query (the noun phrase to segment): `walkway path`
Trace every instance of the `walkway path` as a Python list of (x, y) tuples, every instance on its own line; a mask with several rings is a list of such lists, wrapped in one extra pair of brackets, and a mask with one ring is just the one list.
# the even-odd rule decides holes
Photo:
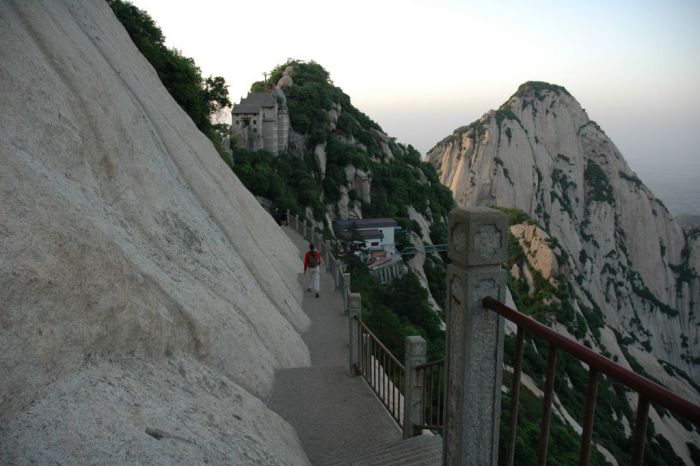
[[(273, 392), (267, 404), (295, 428), (312, 463), (320, 465), (331, 464), (342, 458), (362, 453), (400, 439), (401, 431), (388, 413), (361, 377), (348, 376), (348, 319), (343, 313), (343, 302), (340, 293), (336, 289), (332, 278), (323, 267), (321, 274), (321, 297), (317, 298), (306, 291), (302, 306), (311, 321), (310, 329), (302, 336), (310, 351), (311, 357), (311, 366), (276, 371)], [(300, 250), (299, 268), (303, 271), (302, 258), (308, 244), (300, 235), (290, 228), (284, 230)], [(306, 288), (305, 276), (299, 273), (299, 286)]]

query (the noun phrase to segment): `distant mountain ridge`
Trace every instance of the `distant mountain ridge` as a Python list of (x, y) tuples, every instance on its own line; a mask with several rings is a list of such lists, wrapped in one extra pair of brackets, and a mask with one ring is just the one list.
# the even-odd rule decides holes
[[(517, 230), (520, 245), (526, 255), (512, 260), (514, 281), (524, 287), (524, 297), (535, 292), (538, 285), (553, 287), (552, 300), (570, 303), (571, 309), (552, 315), (556, 306), (547, 309), (541, 317), (556, 323), (577, 338), (623, 364), (647, 374), (672, 390), (698, 403), (700, 379), (700, 353), (698, 304), (700, 300), (700, 229), (683, 230), (664, 206), (630, 168), (612, 141), (564, 87), (541, 82), (524, 83), (498, 110), (491, 110), (475, 122), (459, 128), (429, 151), (427, 158), (439, 172), (441, 181), (451, 189), (458, 204), (466, 206), (489, 205), (520, 209), (540, 227), (545, 250), (547, 245), (557, 259), (556, 270), (544, 284), (532, 275), (543, 272), (532, 251), (534, 231), (527, 240), (521, 229)], [(689, 451), (680, 443), (673, 448), (689, 461)], [(676, 422), (663, 417), (670, 426)]]

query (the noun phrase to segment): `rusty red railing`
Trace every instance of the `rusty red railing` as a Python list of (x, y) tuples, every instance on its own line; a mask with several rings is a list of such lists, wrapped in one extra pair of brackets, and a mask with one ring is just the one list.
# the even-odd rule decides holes
[(558, 333), (528, 316), (510, 308), (492, 297), (488, 297), (483, 300), (483, 306), (514, 322), (518, 327), (512, 384), (511, 418), (509, 434), (508, 453), (505, 464), (512, 466), (514, 458), (520, 379), (523, 358), (524, 332), (528, 331), (546, 340), (550, 344), (545, 386), (543, 415), (540, 433), (538, 464), (545, 465), (547, 460), (548, 435), (552, 406), (557, 350), (563, 350), (590, 366), (582, 432), (579, 465), (587, 465), (590, 455), (593, 423), (597, 392), (598, 374), (603, 373), (638, 393), (639, 397), (633, 434), (632, 455), (632, 466), (638, 466), (642, 464), (644, 453), (649, 406), (653, 402), (700, 426), (700, 407), (630, 370), (626, 369), (575, 341)]
[(359, 330), (357, 333), (359, 353), (357, 372), (362, 375), (393, 418), (399, 426), (403, 426), (403, 391), (405, 383), (405, 367), (378, 338), (373, 334), (362, 320), (355, 318)]
[(420, 380), (423, 392), (421, 399), (422, 404), (421, 417), (421, 423), (415, 427), (418, 429), (427, 429), (437, 431), (442, 431), (444, 424), (445, 384), (445, 360), (441, 359), (423, 364), (416, 367), (418, 380)]

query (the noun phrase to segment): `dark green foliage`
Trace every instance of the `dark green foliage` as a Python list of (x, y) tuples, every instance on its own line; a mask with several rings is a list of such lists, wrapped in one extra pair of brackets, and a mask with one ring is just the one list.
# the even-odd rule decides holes
[(639, 273), (628, 269), (628, 278), (632, 287), (633, 292), (638, 296), (644, 299), (654, 305), (663, 313), (672, 317), (678, 316), (678, 311), (660, 300), (656, 296), (645, 284), (643, 279)]
[(427, 303), (427, 293), (414, 274), (410, 273), (399, 279), (393, 281), (387, 286), (382, 285), (372, 278), (362, 264), (354, 262), (351, 269), (352, 279), (352, 290), (362, 294), (362, 319), (399, 360), (404, 359), (404, 338), (413, 335), (422, 335), (428, 342), (428, 361), (444, 357), (444, 333), (440, 328), (440, 317), (430, 309)]
[[(167, 49), (163, 33), (148, 14), (125, 0), (106, 0), (108, 4), (139, 50), (154, 68), (164, 86), (202, 132), (217, 144), (221, 137), (210, 120), (210, 116), (222, 108), (231, 106), (225, 81), (222, 77), (213, 77), (203, 78), (193, 59), (184, 56), (176, 49)], [(217, 148), (223, 157), (227, 156), (219, 144)]]
[(430, 231), (430, 236), (432, 243), (437, 245), (442, 244), (447, 244), (448, 240), (448, 232), (447, 225), (441, 219), (437, 219), (431, 224)]
[(317, 175), (311, 161), (286, 153), (281, 153), (274, 156), (269, 152), (262, 150), (253, 152), (236, 148), (234, 152), (234, 171), (245, 186), (255, 195), (263, 197), (272, 201), (274, 207), (284, 210), (289, 209), (293, 213), (301, 214), (304, 207), (311, 207), (317, 220), (323, 220), (324, 208), (319, 197), (319, 189)]
[(546, 93), (553, 93), (558, 96), (562, 94), (572, 97), (571, 95), (564, 87), (539, 81), (529, 81), (519, 86), (517, 92), (511, 97), (526, 97), (532, 94), (540, 101), (544, 100)]
[(690, 252), (689, 245), (692, 240), (696, 239), (698, 234), (700, 234), (700, 229), (696, 228), (693, 228), (687, 231), (684, 231), (685, 239), (685, 245), (681, 252), (681, 258), (682, 262), (679, 264), (669, 264), (672, 271), (677, 275), (676, 280), (676, 290), (678, 295), (682, 294), (683, 288), (683, 283), (691, 284), (693, 280), (698, 277), (697, 271), (692, 267), (690, 265)]
[(522, 126), (519, 119), (512, 111), (507, 102), (495, 112), (495, 116), (499, 131), (504, 120), (513, 120), (517, 122), (521, 126)]
[(256, 81), (251, 85), (250, 89), (250, 93), (257, 93), (266, 92), (268, 88), (268, 84), (263, 81)]
[(370, 167), (370, 160), (367, 152), (356, 145), (351, 144), (344, 141), (338, 137), (333, 135), (329, 135), (326, 146), (327, 160), (327, 165), (336, 165), (341, 168), (350, 165), (367, 171)]
[(664, 203), (660, 200), (661, 199), (656, 198), (653, 200), (662, 207), (668, 214), (668, 210)]
[(624, 172), (619, 170), (619, 174), (620, 178), (624, 179), (632, 183), (638, 188), (642, 187), (643, 185), (642, 181), (636, 176), (634, 175), (628, 175)]
[(553, 251), (557, 257), (559, 265), (563, 265), (567, 263), (569, 259), (569, 254), (567, 253), (559, 242), (557, 238), (553, 237), (547, 237), (546, 242)]
[[(372, 198), (371, 205), (363, 205), (363, 216), (370, 217), (408, 217), (408, 206), (413, 205), (418, 212), (435, 222), (447, 217), (447, 213), (455, 206), (450, 190), (437, 182), (437, 175), (429, 164), (420, 161), (418, 152), (409, 145), (402, 154), (395, 154), (395, 159), (390, 162), (380, 163), (371, 161), (370, 165), (373, 178), (371, 194)], [(429, 182), (425, 184), (421, 179), (421, 173)]]
[(432, 256), (427, 254), (424, 265), (424, 269), (428, 282), (429, 287), (431, 294), (439, 306), (444, 310), (445, 306), (446, 288), (446, 271), (444, 265)]
[(608, 178), (602, 168), (596, 163), (589, 159), (584, 172), (584, 177), (587, 189), (586, 190), (586, 198), (587, 204), (591, 202), (605, 202), (610, 204), (614, 204), (613, 190)]
[[(371, 175), (371, 203), (359, 199), (357, 191), (351, 190), (347, 193), (353, 202), (361, 202), (363, 217), (393, 217), (401, 227), (395, 237), (398, 250), (410, 244), (410, 232), (421, 234), (420, 224), (409, 218), (409, 207), (413, 207), (431, 222), (430, 236), (435, 243), (447, 242), (446, 216), (455, 205), (450, 190), (439, 183), (438, 175), (430, 164), (421, 161), (421, 155), (415, 148), (397, 143), (393, 139), (382, 141), (379, 126), (352, 105), (348, 96), (332, 83), (329, 73), (318, 63), (290, 60), (271, 71), (269, 83), (278, 82), (285, 68), (291, 65), (294, 84), (287, 93), (290, 121), (294, 130), (308, 136), (308, 145), (304, 158), (294, 161), (284, 154), (261, 161), (236, 161), (237, 165), (254, 164), (249, 168), (237, 166), (236, 170), (245, 173), (241, 178), (259, 186), (251, 191), (269, 196), (269, 191), (264, 189), (266, 180), (279, 179), (285, 193), (300, 207), (311, 206), (317, 219), (323, 218), (327, 204), (334, 204), (340, 199), (341, 187), (347, 186), (346, 167), (352, 166)], [(413, 274), (383, 286), (371, 277), (364, 267), (352, 260), (352, 290), (362, 293), (363, 319), (377, 336), (400, 358), (403, 354), (404, 336), (423, 335), (428, 342), (431, 358), (443, 355), (443, 333), (440, 329), (440, 318), (428, 305), (427, 294)], [(438, 301), (444, 301), (445, 285), (444, 265), (439, 261), (427, 260), (426, 271), (430, 287)], [(323, 181), (316, 174), (311, 153), (317, 143), (326, 143), (326, 169)], [(332, 107), (341, 108), (335, 131), (331, 129), (328, 113)], [(255, 174), (259, 164), (270, 166), (263, 170), (264, 176)], [(391, 161), (386, 157), (384, 144), (388, 144), (392, 156)], [(303, 177), (298, 169), (307, 173)]]
[[(522, 389), (520, 393), (518, 416), (518, 432), (515, 453), (515, 464), (529, 465), (537, 464), (539, 440), (542, 411), (542, 401), (534, 396), (528, 389)], [(578, 463), (580, 451), (580, 439), (574, 430), (562, 422), (557, 416), (553, 415), (551, 419), (548, 453), (548, 465), (557, 465), (566, 466)], [(501, 415), (499, 451), (499, 464), (505, 464), (508, 438), (508, 429), (510, 421), (510, 411), (511, 397), (510, 393), (503, 393), (501, 401), (502, 410)], [(592, 453), (589, 465), (593, 466), (608, 464), (602, 455), (594, 449)], [(505, 374), (504, 381), (510, 386), (511, 374)]]
[(567, 156), (564, 154), (559, 153), (556, 157), (565, 161), (569, 164), (571, 164), (571, 159)]
[[(593, 441), (602, 445), (611, 452), (620, 464), (630, 464), (631, 438), (627, 437), (621, 421), (623, 417), (633, 422), (634, 414), (627, 401), (627, 388), (605, 376), (600, 376), (598, 385), (597, 406), (594, 424)], [(585, 387), (588, 379), (588, 370), (577, 360), (566, 352), (558, 351), (555, 381), (555, 393), (564, 407), (575, 420), (582, 422), (585, 403), (585, 391), (580, 388)], [(531, 464), (527, 462), (520, 463), (525, 458), (536, 458), (543, 403), (526, 389), (521, 389), (518, 417), (518, 433), (516, 447), (516, 464)], [(562, 422), (557, 415), (553, 413), (549, 442), (549, 455), (548, 464), (577, 464), (581, 438)], [(529, 375), (540, 389), (544, 386), (546, 362), (548, 357), (548, 345), (543, 341), (526, 334), (523, 364), (523, 371)], [(668, 443), (654, 432), (651, 424), (648, 429), (645, 465), (682, 464)], [(507, 431), (510, 419), (510, 392), (502, 395), (500, 434), (500, 464), (503, 464), (508, 435)], [(504, 363), (512, 368), (515, 349), (515, 338), (511, 335), (505, 337)], [(593, 449), (590, 464), (607, 464), (603, 456)], [(505, 372), (503, 382), (506, 387), (511, 388), (511, 373)], [(663, 415), (669, 415), (668, 411), (654, 406)], [(638, 364), (634, 360), (633, 367)]]
[[(527, 268), (534, 281), (534, 289), (530, 289), (524, 276), (517, 280), (509, 275), (509, 287), (517, 308), (521, 311), (530, 315), (542, 322), (548, 322), (553, 318), (567, 327), (572, 334), (585, 334), (585, 322), (578, 317), (572, 305), (573, 295), (570, 284), (564, 280), (553, 283), (544, 279), (541, 273), (530, 265), (520, 244), (509, 231), (508, 236), (508, 253), (507, 266), (511, 269), (515, 263), (523, 270)], [(523, 223), (536, 224), (523, 210), (515, 208), (506, 208), (491, 206), (502, 211), (507, 215), (510, 225)], [(555, 239), (549, 239), (549, 247), (561, 249), (559, 258), (568, 260), (568, 255)]]
[(338, 202), (341, 196), (340, 187), (346, 184), (345, 172), (338, 165), (332, 164), (327, 164), (325, 176), (322, 183), (324, 196), (327, 202)]
[(529, 225), (535, 225), (537, 224), (527, 213), (522, 210), (518, 208), (509, 208), (492, 205), (488, 207), (497, 209), (505, 213), (508, 219), (509, 225), (513, 225), (522, 223), (526, 223)]
[(357, 109), (351, 104), (350, 99), (340, 88), (334, 86), (330, 78), (330, 74), (319, 64), (312, 61), (290, 60), (285, 63), (276, 67), (271, 73), (270, 83), (275, 83), (281, 78), (282, 73), (287, 66), (293, 66), (292, 76), (294, 84), (287, 92), (288, 104), (291, 124), (294, 130), (301, 133), (310, 135), (309, 144), (313, 146), (318, 143), (326, 141), (331, 133), (328, 112), (334, 104), (340, 104), (342, 111), (337, 126), (339, 132), (355, 138), (366, 147), (369, 154), (381, 158), (382, 154), (378, 143), (371, 132), (372, 129), (380, 129), (378, 125)]

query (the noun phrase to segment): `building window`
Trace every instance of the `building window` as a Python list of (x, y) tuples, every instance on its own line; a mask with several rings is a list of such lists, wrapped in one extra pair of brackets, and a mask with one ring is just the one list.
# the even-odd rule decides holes
[(373, 242), (371, 242), (371, 246), (375, 247), (378, 246), (379, 246), (379, 242), (377, 241)]
[(255, 120), (253, 120), (253, 124), (256, 125), (257, 123), (257, 121)]

